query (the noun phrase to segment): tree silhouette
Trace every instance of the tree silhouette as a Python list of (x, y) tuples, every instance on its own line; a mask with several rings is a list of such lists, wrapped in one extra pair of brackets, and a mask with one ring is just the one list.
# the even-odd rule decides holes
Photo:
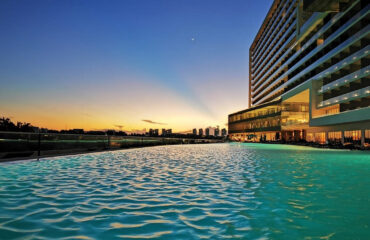
[(15, 124), (8, 118), (3, 117), (1, 118), (0, 119), (0, 131), (7, 131), (26, 132), (32, 132), (33, 130), (33, 126), (29, 123), (16, 122), (18, 123), (16, 124)]

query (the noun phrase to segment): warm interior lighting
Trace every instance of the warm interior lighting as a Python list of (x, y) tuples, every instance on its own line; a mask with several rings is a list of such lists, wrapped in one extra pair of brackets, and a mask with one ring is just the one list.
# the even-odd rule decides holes
[[(330, 106), (318, 109), (314, 112), (313, 113), (313, 118), (320, 117), (328, 115), (336, 114), (340, 112), (340, 106), (339, 104), (335, 104), (335, 105)], [(337, 99), (336, 102), (338, 101)], [(328, 104), (330, 103), (325, 103)], [(321, 106), (320, 104), (319, 106)]]

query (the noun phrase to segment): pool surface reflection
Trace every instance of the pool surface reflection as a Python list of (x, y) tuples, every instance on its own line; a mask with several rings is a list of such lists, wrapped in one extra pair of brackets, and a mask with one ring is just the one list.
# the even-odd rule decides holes
[(0, 239), (49, 239), (53, 238), (70, 239), (370, 239), (370, 156), (368, 152), (319, 149), (304, 147), (281, 145), (227, 143), (218, 144), (164, 146), (61, 157), (50, 158), (39, 161), (26, 161), (0, 164)]

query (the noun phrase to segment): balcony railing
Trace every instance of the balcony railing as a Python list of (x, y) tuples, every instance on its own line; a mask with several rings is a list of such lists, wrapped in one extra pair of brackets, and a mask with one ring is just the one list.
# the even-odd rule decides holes
[[(370, 73), (370, 66), (368, 66), (364, 68), (347, 75), (339, 79), (332, 82), (321, 87), (318, 91), (319, 94), (322, 94), (326, 92), (330, 91), (334, 89), (337, 89), (344, 85), (348, 84), (361, 78), (364, 77), (368, 76)], [(367, 52), (369, 52), (369, 50), (364, 51)], [(368, 54), (364, 55), (367, 56)]]
[[(281, 81), (285, 77), (310, 58), (323, 48), (329, 44), (339, 36), (343, 32), (356, 23), (362, 19), (369, 10), (370, 6), (368, 6), (362, 10), (338, 29), (335, 33), (331, 34), (329, 38), (321, 45), (316, 48), (304, 57), (298, 62), (293, 66), (284, 74), (274, 81), (271, 85), (275, 85)], [(339, 13), (316, 34), (302, 48), (293, 55), (288, 62), (280, 67), (276, 72), (280, 72), (284, 68), (308, 46), (308, 44), (315, 40), (327, 30), (347, 12)], [(351, 39), (354, 41), (358, 40), (359, 37), (367, 34), (370, 29), (368, 25), (354, 36), (344, 42), (330, 52), (337, 52), (338, 50), (343, 48), (343, 45), (347, 45), (353, 43), (349, 40)], [(312, 64), (307, 68), (303, 71), (306, 73), (310, 70), (312, 70), (313, 66), (318, 66), (317, 62), (322, 62), (326, 60), (330, 54), (327, 54), (318, 61), (316, 61), (316, 65)], [(257, 104), (266, 99), (287, 85), (285, 84), (277, 89), (265, 96), (253, 104)], [(266, 84), (274, 77), (270, 76), (259, 88), (263, 87)], [(253, 101), (262, 94), (267, 91), (267, 88), (260, 93), (252, 98)], [(290, 80), (292, 80), (294, 81), (300, 76), (304, 74), (299, 74)], [(293, 82), (289, 81), (289, 84)]]
[[(253, 54), (253, 60), (258, 60), (259, 57), (263, 47), (264, 49), (265, 45), (270, 39), (273, 34), (270, 34), (271, 31), (276, 30), (276, 28), (280, 23), (281, 25), (281, 21), (285, 19), (285, 18), (282, 17), (279, 21), (274, 21), (271, 26), (266, 26), (269, 28), (268, 30), (263, 36), (261, 40), (261, 44), (258, 44), (257, 48), (256, 46), (255, 54)], [(273, 18), (277, 18), (277, 17), (282, 15), (282, 11), (287, 8), (287, 3), (288, 5), (289, 1), (286, 1), (286, 2), (282, 8), (280, 9), (278, 14), (275, 15), (277, 16), (273, 16)], [(294, 5), (293, 2), (286, 12), (289, 12), (291, 9), (292, 5)], [(274, 25), (274, 24), (279, 24), (275, 26)]]
[(370, 96), (370, 86), (367, 87), (353, 91), (349, 93), (344, 94), (321, 102), (321, 103), (318, 104), (318, 108), (326, 107), (329, 106), (342, 103), (351, 101), (357, 99), (366, 97)]
[[(326, 54), (315, 62), (286, 82), (275, 89), (265, 96), (258, 100), (255, 104), (259, 103), (271, 96), (278, 91), (284, 88), (295, 81), (327, 60), (334, 56), (343, 49), (351, 45), (355, 42), (367, 36), (370, 30), (370, 25), (364, 28), (348, 39)], [(296, 63), (294, 69), (293, 67), (286, 73), (282, 75), (279, 79), (275, 80), (274, 85), (279, 81), (280, 81), (292, 71), (304, 62), (314, 55), (312, 54), (323, 48), (321, 46), (317, 48), (310, 53), (313, 53), (306, 56), (297, 63)], [(272, 88), (266, 88), (257, 96), (253, 97), (253, 101), (262, 94)], [(320, 73), (307, 80), (316, 79), (322, 74)]]
[[(281, 59), (282, 59), (294, 49), (298, 42), (296, 42), (286, 51), (285, 51), (283, 55), (277, 60), (275, 62), (272, 67), (269, 68), (272, 69), (276, 66), (275, 65), (279, 63)], [(318, 33), (313, 36), (302, 46), (302, 50), (297, 51), (297, 54), (302, 51), (306, 48), (316, 40), (320, 34)], [(317, 19), (318, 18), (316, 14), (315, 14), (304, 24), (307, 25), (312, 25)], [(289, 43), (293, 38), (294, 37), (296, 37), (296, 34), (292, 34), (292, 36), (285, 42)], [(257, 70), (263, 66), (259, 65), (256, 70)], [(262, 68), (266, 68), (266, 64), (265, 66)], [(330, 25), (329, 23), (328, 26)], [(271, 59), (269, 62), (270, 63)], [(303, 29), (302, 31), (304, 31)], [(296, 56), (295, 54), (294, 56)]]
[[(263, 63), (261, 63), (261, 67), (268, 59), (268, 62), (270, 62), (270, 55), (273, 54), (275, 55), (280, 51), (274, 52), (279, 45), (283, 43), (282, 42), (287, 36), (295, 26), (295, 25), (293, 22), (284, 34), (279, 41), (274, 47), (269, 54), (263, 61)], [(260, 80), (261, 80), (270, 72), (267, 72), (263, 73), (262, 71), (258, 73), (257, 74), (253, 80), (253, 83), (257, 85)], [(279, 50), (284, 49), (289, 42), (294, 38), (295, 34), (295, 32), (292, 32), (289, 38), (285, 40), (285, 44), (279, 47)], [(264, 67), (263, 71), (265, 69)], [(270, 69), (272, 69), (271, 67)]]
[(277, 116), (281, 114), (281, 111), (267, 111), (269, 112), (264, 112), (260, 114), (256, 114), (250, 115), (246, 117), (242, 117), (242, 116), (235, 120), (231, 119), (229, 123), (234, 123), (247, 121), (251, 121), (264, 118), (272, 117)]
[[(270, 54), (274, 51), (270, 49), (272, 48), (275, 49), (281, 42), (286, 36), (287, 32), (288, 32), (291, 30), (292, 26), (295, 26), (294, 21), (292, 23), (291, 21), (296, 15), (295, 11), (297, 10), (293, 11), (288, 19), (286, 19), (286, 21), (281, 28), (281, 29), (285, 29), (284, 32), (281, 37), (277, 38), (276, 36), (271, 36), (269, 37), (269, 41), (268, 46), (264, 46), (268, 48), (264, 50), (264, 51), (269, 54), (267, 56), (263, 55), (259, 58), (255, 60), (253, 60), (254, 64), (252, 65), (257, 66), (259, 66), (255, 69), (257, 73), (259, 68), (260, 70), (260, 66), (262, 66), (264, 61), (269, 58)], [(274, 35), (276, 34), (277, 29), (275, 29)], [(271, 40), (270, 39), (270, 38), (275, 37), (275, 39)], [(288, 27), (288, 24), (290, 24), (292, 25)], [(280, 34), (280, 29), (279, 32)], [(277, 44), (276, 42), (277, 40)]]

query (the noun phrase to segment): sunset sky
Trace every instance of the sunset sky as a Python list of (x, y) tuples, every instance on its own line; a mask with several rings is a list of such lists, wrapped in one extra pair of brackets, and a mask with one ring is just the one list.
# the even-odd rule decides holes
[(248, 86), (248, 54), (249, 48), (273, 0), (139, 0), (95, 1), (85, 0), (41, 1), (1, 0), (0, 8), (0, 116), (9, 117), (14, 121), (30, 122), (36, 126), (59, 129), (83, 128), (87, 130), (96, 129), (116, 129), (122, 126), (122, 130), (131, 131), (146, 128), (171, 128), (175, 131), (184, 131), (194, 128), (201, 128), (218, 125), (224, 128), (229, 113), (244, 109), (248, 104), (247, 94)]

